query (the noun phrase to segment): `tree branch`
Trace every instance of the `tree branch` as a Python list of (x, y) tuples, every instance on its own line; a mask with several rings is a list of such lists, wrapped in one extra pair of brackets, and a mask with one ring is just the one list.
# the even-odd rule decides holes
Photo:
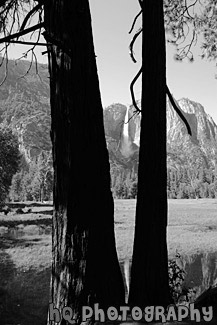
[(24, 29), (27, 23), (30, 18), (36, 11), (40, 9), (42, 5), (40, 4), (36, 5), (31, 11), (30, 10), (24, 19), (22, 24), (20, 28), (20, 32), (22, 32)]
[(141, 15), (142, 11), (142, 9), (136, 16), (134, 19), (133, 23), (129, 32), (129, 34), (133, 31), (135, 24), (139, 16)]
[(134, 63), (135, 63), (137, 62), (134, 56), (133, 49), (134, 44), (136, 40), (141, 33), (143, 29), (141, 27), (135, 34), (133, 37), (133, 38), (129, 46), (130, 51), (130, 55)]
[(141, 112), (141, 108), (140, 110), (136, 102), (133, 88), (135, 83), (139, 77), (141, 75), (142, 71), (143, 68), (141, 67), (139, 71), (136, 75), (132, 81), (130, 85), (130, 90), (131, 94), (132, 102), (137, 112)]
[(186, 127), (189, 135), (192, 136), (191, 128), (190, 128), (189, 124), (184, 116), (176, 104), (170, 91), (167, 85), (166, 86), (166, 94), (167, 94), (172, 105), (174, 109), (181, 119), (185, 124)]
[(17, 41), (11, 40), (10, 43), (20, 44), (25, 45), (30, 45), (41, 46), (45, 46), (50, 45), (52, 44), (44, 43), (30, 42), (21, 41)]
[(141, 7), (143, 10), (143, 0), (138, 0)]
[(0, 44), (6, 42), (4, 43), (11, 43), (9, 42), (15, 38), (19, 38), (21, 36), (25, 35), (38, 29), (44, 27), (44, 23), (41, 23), (37, 24), (31, 27), (19, 32), (12, 34), (0, 39)]

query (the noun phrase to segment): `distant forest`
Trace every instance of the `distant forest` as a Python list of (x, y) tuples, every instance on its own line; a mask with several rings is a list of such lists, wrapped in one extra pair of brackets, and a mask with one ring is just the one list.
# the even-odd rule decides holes
[[(167, 173), (167, 194), (169, 199), (185, 199), (208, 198), (217, 198), (217, 171), (212, 169), (213, 168), (208, 169), (202, 166), (199, 170), (192, 170), (185, 168), (173, 169), (175, 168), (168, 168)], [(137, 172), (133, 170), (123, 170), (121, 171), (114, 167), (111, 170), (111, 185), (114, 198), (121, 199), (132, 199), (136, 198), (137, 192)]]
[(212, 169), (213, 168), (208, 169), (201, 167), (200, 169), (196, 170), (192, 173), (192, 171), (185, 168), (179, 169), (178, 170), (172, 169), (168, 169), (167, 176), (167, 188), (168, 198), (175, 199), (179, 199), (202, 198), (217, 198), (217, 171)]
[[(33, 67), (24, 78), (20, 77), (25, 74), (29, 66), (28, 61), (20, 61), (17, 66), (13, 60), (9, 60), (8, 67), (8, 78), (0, 89), (0, 125), (9, 127), (18, 138), (19, 148), (22, 153), (18, 171), (13, 175), (11, 186), (9, 181), (6, 190), (8, 197), (11, 201), (41, 201), (52, 200), (53, 182), (52, 156), (51, 151), (50, 132), (49, 80), (47, 74), (47, 67), (39, 64), (40, 80)], [(215, 137), (216, 131), (215, 122), (211, 123), (201, 105), (188, 100), (183, 100), (186, 107), (194, 108), (196, 124), (194, 132), (199, 138), (199, 143), (195, 143), (186, 136), (178, 120), (171, 122), (173, 115), (166, 116), (170, 118), (168, 124), (170, 128), (168, 133), (167, 154), (167, 188), (168, 198), (176, 199), (201, 198), (217, 198), (217, 146)], [(131, 119), (129, 123), (129, 139), (133, 142), (133, 154), (129, 159), (124, 157), (120, 149), (122, 126), (127, 108), (121, 104), (113, 104), (104, 109), (104, 121), (107, 144), (110, 158), (111, 186), (113, 197), (117, 199), (135, 199), (137, 195), (138, 157), (139, 148), (135, 144), (135, 132), (140, 119)], [(5, 152), (1, 145), (0, 155), (5, 156)], [(10, 175), (4, 163), (5, 175)], [(2, 69), (0, 73), (0, 78), (4, 78)], [(145, 184), (147, 186), (151, 188), (151, 184)], [(0, 182), (3, 180), (0, 174)]]

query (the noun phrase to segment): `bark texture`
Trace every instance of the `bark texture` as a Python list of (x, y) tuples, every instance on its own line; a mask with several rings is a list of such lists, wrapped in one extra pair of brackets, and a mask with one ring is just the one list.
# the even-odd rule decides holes
[(163, 12), (163, 0), (143, 0), (143, 43), (142, 47), (143, 63), (142, 88), (142, 111), (139, 164), (138, 179), (138, 188), (136, 214), (136, 221), (135, 232), (129, 301), (130, 306), (142, 306), (140, 307), (155, 305), (164, 306), (170, 302), (168, 280), (168, 263), (166, 237), (167, 219), (166, 165), (166, 85), (165, 38)]
[[(65, 305), (71, 307), (76, 322), (80, 321), (81, 306), (99, 303), (101, 308), (106, 308), (111, 305), (115, 306), (124, 305), (124, 287), (120, 270), (115, 246), (114, 227), (114, 210), (112, 194), (110, 188), (109, 160), (106, 145), (103, 122), (103, 115), (92, 35), (91, 20), (88, 0), (50, 0), (45, 2), (45, 38), (54, 45), (48, 47), (51, 96), (51, 112), (52, 122), (51, 135), (53, 147), (54, 175), (54, 206), (52, 248), (52, 272), (51, 299), (55, 307), (61, 310)], [(66, 323), (63, 319), (61, 325)]]

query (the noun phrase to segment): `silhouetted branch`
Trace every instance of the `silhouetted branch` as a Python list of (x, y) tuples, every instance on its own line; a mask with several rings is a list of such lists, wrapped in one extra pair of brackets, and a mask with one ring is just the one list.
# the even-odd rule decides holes
[(192, 4), (188, 6), (187, 4), (187, 0), (185, 0), (186, 11), (187, 11), (188, 16), (192, 19), (193, 19), (195, 18), (191, 16), (189, 12), (189, 9), (195, 5), (198, 1), (199, 0), (194, 0), (196, 1)]
[(175, 102), (171, 93), (167, 85), (166, 86), (166, 94), (167, 94), (172, 105), (174, 109), (179, 116), (185, 124), (189, 135), (192, 136), (191, 128), (190, 127), (188, 122), (180, 110)]
[(135, 34), (133, 37), (133, 38), (129, 46), (130, 51), (130, 55), (134, 63), (135, 63), (137, 62), (134, 56), (133, 47), (136, 40), (141, 33), (143, 29), (141, 27)]
[(133, 23), (129, 32), (129, 34), (133, 31), (135, 24), (138, 18), (142, 13), (142, 9), (136, 16), (134, 19)]
[(33, 14), (40, 9), (42, 5), (40, 4), (36, 5), (31, 11), (30, 10), (24, 19), (22, 24), (20, 28), (20, 32), (22, 32), (24, 29), (28, 21)]
[(40, 23), (38, 24), (37, 24), (31, 27), (19, 32), (12, 34), (0, 39), (0, 43), (6, 42), (8, 43), (15, 38), (19, 38), (19, 37), (27, 34), (31, 32), (41, 28), (44, 27), (44, 23)]
[[(181, 48), (179, 48), (180, 53), (178, 54), (180, 57), (181, 59), (182, 55), (184, 59), (184, 57), (188, 57), (188, 55), (190, 52), (191, 56), (193, 62), (193, 53), (191, 52), (191, 48), (194, 41), (196, 45), (197, 41), (197, 35), (195, 31), (193, 31), (193, 35), (190, 43)], [(187, 48), (187, 52), (186, 50)]]
[(141, 7), (142, 9), (143, 7), (143, 1), (142, 0), (138, 0)]
[(130, 85), (130, 90), (131, 94), (132, 102), (137, 112), (141, 112), (141, 111), (137, 105), (135, 98), (134, 91), (134, 89), (133, 88), (135, 83), (138, 79), (142, 72), (142, 66), (139, 71), (136, 75), (132, 81)]
[(5, 74), (3, 79), (0, 83), (0, 86), (2, 86), (2, 85), (5, 81), (7, 77), (8, 73), (8, 53), (7, 49), (8, 45), (6, 45), (5, 48), (4, 57), (3, 55), (2, 61), (0, 67), (3, 63), (5, 58), (6, 58), (5, 70)]
[(128, 120), (126, 123), (124, 121), (124, 124), (126, 124), (130, 122), (130, 120), (134, 118), (134, 117), (140, 113), (140, 111), (139, 113), (136, 109), (133, 113), (133, 114)]
[(25, 45), (31, 45), (40, 46), (44, 46), (51, 45), (51, 44), (34, 42), (18, 41), (11, 40), (10, 43), (20, 44)]

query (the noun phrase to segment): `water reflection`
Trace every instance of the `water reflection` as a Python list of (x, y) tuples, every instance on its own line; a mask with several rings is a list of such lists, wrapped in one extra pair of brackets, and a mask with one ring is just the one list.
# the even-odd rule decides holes
[[(208, 253), (200, 253), (191, 255), (187, 255), (181, 256), (181, 259), (177, 259), (177, 263), (186, 271), (185, 279), (183, 286), (189, 288), (195, 289), (196, 293), (196, 297), (200, 295), (203, 291), (216, 284), (217, 284), (217, 252)], [(20, 224), (13, 227), (6, 227), (4, 226), (0, 227), (0, 237), (11, 239), (21, 239), (25, 236), (42, 235), (51, 235), (52, 226), (42, 225), (28, 225)], [(124, 261), (120, 261), (120, 265), (124, 277)]]
[[(217, 285), (217, 252), (211, 253), (202, 253), (190, 255), (181, 256), (181, 258), (177, 259), (177, 263), (185, 272), (185, 279), (183, 283), (183, 287), (190, 288), (195, 290), (195, 299), (203, 292), (211, 286)], [(120, 265), (121, 269), (124, 279), (125, 279), (124, 274), (124, 261), (121, 261)], [(126, 282), (125, 284), (125, 290), (126, 288)], [(131, 266), (131, 261), (130, 264)]]
[(186, 288), (194, 288), (196, 291), (196, 296), (200, 295), (203, 291), (216, 284), (217, 284), (217, 252), (213, 252), (211, 253), (202, 253), (186, 256), (181, 257), (181, 266), (186, 272), (185, 280), (183, 284)]
[(51, 234), (51, 230), (52, 228), (51, 226), (39, 225), (28, 225), (20, 224), (18, 225), (13, 227), (9, 227), (1, 226), (0, 229), (0, 237), (15, 239), (20, 239), (25, 236), (40, 235), (47, 235)]

